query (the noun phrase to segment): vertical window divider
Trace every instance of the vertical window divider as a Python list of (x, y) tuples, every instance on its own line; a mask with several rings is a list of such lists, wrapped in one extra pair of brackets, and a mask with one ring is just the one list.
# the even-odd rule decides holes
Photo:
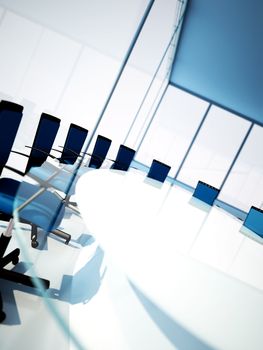
[[(134, 117), (127, 134), (123, 142), (123, 144), (125, 144), (130, 133), (135, 123), (142, 108), (149, 93), (157, 75), (172, 44), (181, 25), (185, 15), (186, 10), (186, 6), (179, 18), (172, 35), (157, 67), (154, 73), (150, 83), (145, 93), (138, 109)], [(141, 145), (146, 134), (152, 122), (153, 118), (153, 117), (152, 117), (142, 138), (137, 149), (138, 150)], [(161, 87), (162, 89), (163, 82), (165, 82), (171, 72), (172, 64), (167, 70), (167, 72), (163, 80)], [(167, 85), (164, 91), (164, 92), (160, 98), (160, 100), (162, 99), (166, 91), (169, 84), (167, 81)], [(157, 107), (153, 113), (153, 116), (155, 115), (160, 103), (158, 103)], [(178, 2), (180, 2), (184, 4), (183, 0)]]
[(210, 103), (207, 108), (201, 121), (196, 131), (188, 148), (180, 165), (173, 179), (176, 180), (187, 158), (188, 154), (189, 154), (194, 143), (202, 127), (209, 112), (212, 106), (212, 104)]
[(162, 94), (156, 107), (148, 124), (140, 141), (136, 149), (137, 153), (138, 152), (141, 146), (148, 131), (151, 125), (158, 110), (165, 94), (168, 88), (169, 84), (167, 84)]
[(244, 145), (245, 145), (246, 141), (248, 138), (254, 125), (254, 123), (251, 123), (250, 127), (249, 127), (247, 132), (242, 142), (239, 147), (235, 156), (232, 161), (230, 166), (219, 188), (220, 191), (223, 187), (227, 179), (231, 172), (234, 165), (240, 154), (242, 150)]
[[(135, 33), (131, 43), (129, 47), (122, 63), (115, 80), (108, 96), (101, 111), (96, 123), (91, 133), (87, 143), (85, 146), (85, 152), (87, 151), (92, 141), (95, 134), (98, 129), (105, 112), (108, 106), (117, 86), (124, 70), (135, 46), (141, 33), (145, 23), (149, 15), (154, 4), (155, 0), (150, 0), (145, 11), (143, 16)], [(79, 163), (80, 167), (81, 163)]]

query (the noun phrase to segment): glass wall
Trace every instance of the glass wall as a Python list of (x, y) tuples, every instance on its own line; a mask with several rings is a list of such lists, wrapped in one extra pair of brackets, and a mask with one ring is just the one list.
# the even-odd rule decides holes
[(263, 208), (263, 159), (262, 155), (263, 143), (263, 128), (257, 125), (254, 125), (250, 134), (228, 178), (220, 194), (219, 199), (243, 210), (247, 212), (252, 205)]
[(220, 187), (221, 184), (245, 136), (251, 123), (227, 111), (215, 106), (212, 106), (184, 164), (177, 179), (193, 187), (196, 187), (198, 181), (201, 180), (215, 187)]
[(145, 136), (136, 156), (136, 160), (149, 166), (153, 158), (157, 159), (172, 166), (170, 173), (170, 175), (175, 174), (186, 152), (199, 125), (208, 106), (208, 103), (195, 97), (172, 86), (169, 86), (162, 100), (151, 125)]
[(109, 154), (113, 159), (120, 144), (124, 143), (128, 146), (134, 148), (137, 136), (142, 126), (145, 130), (146, 126), (144, 122), (148, 116), (156, 97), (161, 89), (167, 85), (174, 52), (174, 43), (177, 37), (172, 40), (178, 20), (178, 10), (180, 13), (182, 5), (179, 1), (169, 0), (159, 0), (154, 3), (150, 16), (147, 19), (137, 42), (135, 46), (103, 117), (96, 134), (104, 135), (112, 139), (113, 141)]
[(178, 173), (176, 179), (185, 184), (195, 188), (199, 180), (219, 188), (223, 185), (218, 199), (238, 209), (248, 212), (252, 205), (263, 208), (263, 159), (260, 152), (263, 146), (263, 128), (258, 125), (254, 125), (251, 132), (251, 122), (214, 105), (209, 108), (209, 104), (205, 101), (169, 84), (158, 107), (148, 130), (144, 129), (143, 137), (138, 133), (134, 144), (137, 148), (136, 160), (144, 165), (149, 166), (154, 158), (172, 166), (169, 175), (173, 177)]
[[(0, 61), (0, 99), (7, 99), (22, 104), (24, 108), (24, 114), (15, 143), (14, 148), (27, 151), (23, 146), (32, 144), (40, 114), (46, 112), (61, 118), (60, 130), (54, 144), (63, 145), (70, 122), (73, 122), (90, 130), (97, 119), (102, 104), (105, 100), (120, 65), (120, 61), (86, 46), (81, 43), (20, 15), (6, 9), (3, 13), (0, 29), (1, 56)], [(24, 163), (20, 157), (13, 160), (17, 167), (23, 168)]]
[[(1, 49), (0, 76), (0, 98), (11, 100), (22, 104), (25, 108), (25, 117), (20, 128), (19, 143), (15, 146), (20, 147), (31, 143), (40, 115), (43, 111), (59, 117), (62, 121), (55, 144), (62, 145), (69, 125), (71, 121), (92, 131), (102, 111), (131, 42), (150, 2), (145, 0), (138, 0), (124, 3), (119, 0), (103, 1), (99, 3), (90, 1), (78, 0), (77, 5), (66, 1), (61, 12), (61, 3), (48, 0), (44, 3), (27, 0), (11, 2), (0, 0), (2, 15), (0, 19), (0, 39)], [(114, 140), (111, 152), (124, 142), (147, 91), (151, 86), (147, 100), (137, 118), (142, 124), (163, 82), (167, 83), (177, 38), (170, 42), (183, 5), (180, 1), (168, 0), (156, 0), (153, 6), (115, 92), (107, 109), (98, 132)], [(136, 130), (128, 141), (131, 146), (137, 132)]]

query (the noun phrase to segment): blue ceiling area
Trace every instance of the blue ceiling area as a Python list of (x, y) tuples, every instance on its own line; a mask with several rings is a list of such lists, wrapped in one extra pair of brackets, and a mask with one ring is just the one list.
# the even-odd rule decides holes
[(257, 122), (263, 125), (263, 0), (219, 0), (189, 0), (181, 34), (170, 78), (172, 84), (234, 112)]

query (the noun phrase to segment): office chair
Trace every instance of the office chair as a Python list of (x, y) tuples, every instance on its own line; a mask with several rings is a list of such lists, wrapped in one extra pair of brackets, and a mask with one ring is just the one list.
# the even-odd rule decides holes
[(2, 100), (0, 103), (0, 126), (1, 124), (0, 131), (0, 175), (5, 166), (10, 154), (20, 123), (22, 118), (23, 106), (10, 102)]
[[(39, 168), (32, 168), (30, 171), (29, 176), (38, 181), (44, 186), (52, 187), (57, 190), (66, 194), (64, 200), (68, 205), (76, 203), (70, 203), (70, 197), (75, 191), (75, 184), (79, 177), (86, 172), (92, 169), (96, 169), (100, 167), (105, 159), (108, 151), (111, 144), (111, 140), (103, 136), (98, 135), (92, 153), (81, 152), (80, 154), (83, 156), (87, 153), (90, 157), (89, 161), (88, 161), (78, 169), (75, 165), (67, 165), (59, 171), (57, 173), (53, 178), (47, 181), (57, 168), (51, 164), (45, 163), (43, 167)], [(76, 210), (75, 206), (70, 208)]]
[[(60, 119), (46, 113), (42, 113), (39, 121), (35, 137), (34, 138), (30, 153), (29, 155), (21, 152), (12, 150), (11, 152), (17, 154), (27, 157), (28, 159), (25, 171), (22, 171), (13, 167), (5, 165), (5, 168), (8, 169), (17, 174), (24, 176), (29, 173), (33, 169), (41, 169), (42, 164), (45, 162), (51, 150), (60, 125)], [(37, 238), (38, 232), (36, 225), (35, 226), (32, 222), (31, 227), (31, 246), (35, 248), (38, 246)], [(53, 232), (59, 237), (65, 239), (65, 242), (68, 243), (71, 237), (70, 235), (61, 231), (57, 230)], [(8, 221), (12, 218), (3, 211), (1, 211), (1, 205), (0, 208), (0, 219), (4, 221)]]
[[(0, 178), (0, 210), (8, 216), (9, 216), (10, 220), (6, 230), (0, 237), (0, 278), (3, 279), (8, 280), (28, 286), (35, 287), (36, 283), (32, 277), (11, 270), (5, 269), (5, 266), (11, 262), (15, 265), (18, 263), (20, 251), (18, 248), (14, 250), (5, 256), (4, 255), (10, 241), (14, 222), (13, 215), (14, 210), (20, 209), (18, 213), (19, 217), (19, 221), (29, 223), (37, 228), (41, 228), (46, 232), (55, 232), (57, 229), (64, 215), (65, 207), (57, 197), (53, 193), (46, 191), (38, 185), (35, 185), (24, 182), (20, 182), (10, 178)], [(43, 279), (38, 279), (44, 289), (48, 289), (50, 284), (49, 280)], [(24, 207), (21, 205), (28, 203)]]
[(212, 206), (220, 191), (216, 188), (202, 181), (198, 181), (198, 183), (192, 196), (202, 201), (211, 206)]
[(152, 163), (148, 172), (147, 177), (158, 181), (162, 183), (164, 182), (171, 168), (171, 167), (155, 159), (152, 162)]
[[(52, 155), (52, 154), (45, 152), (47, 158), (57, 159), (61, 165), (66, 164), (70, 166), (74, 164), (79, 157), (82, 148), (89, 131), (75, 124), (71, 123), (68, 131), (64, 146), (62, 146), (62, 150), (51, 148), (54, 150), (62, 154), (58, 157)], [(65, 193), (68, 184), (63, 177), (64, 172), (62, 167), (61, 169), (57, 166), (46, 161), (41, 167), (32, 167), (27, 175), (28, 175), (45, 187), (53, 187)], [(53, 180), (48, 181), (53, 174), (57, 174), (51, 179)]]
[(28, 159), (26, 167), (24, 171), (8, 166), (6, 168), (22, 176), (23, 176), (33, 167), (40, 167), (46, 160), (50, 152), (52, 147), (60, 125), (60, 119), (46, 113), (42, 113), (40, 118), (32, 146), (28, 146), (31, 150), (29, 155), (18, 151), (13, 150), (10, 152), (24, 156)]
[(58, 159), (60, 163), (73, 165), (76, 161), (80, 155), (80, 153), (86, 139), (88, 132), (88, 130), (73, 123), (71, 123), (69, 128), (65, 142), (62, 151), (58, 150), (57, 151), (61, 152), (61, 156)]
[(96, 140), (91, 156), (90, 154), (90, 159), (88, 165), (88, 167), (97, 169), (100, 168), (103, 162), (106, 158), (106, 156), (110, 147), (112, 141), (109, 139), (101, 135), (98, 135)]
[(254, 232), (258, 235), (263, 238), (263, 210), (258, 208), (254, 206), (252, 206), (249, 211), (247, 215), (243, 224), (244, 227), (246, 227)]
[(120, 145), (116, 158), (113, 164), (112, 163), (111, 169), (126, 171), (128, 170), (130, 166), (135, 154), (135, 150), (132, 149), (124, 145)]

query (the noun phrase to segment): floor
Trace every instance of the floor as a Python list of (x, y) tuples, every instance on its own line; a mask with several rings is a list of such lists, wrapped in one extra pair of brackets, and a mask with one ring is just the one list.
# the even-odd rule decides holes
[[(31, 273), (33, 264), (37, 267), (36, 275), (50, 280), (51, 284), (46, 298), (41, 297), (33, 288), (26, 287), (0, 280), (7, 318), (0, 327), (1, 350), (26, 349), (60, 349), (71, 350), (75, 349), (116, 350), (168, 350), (177, 349), (192, 350), (213, 348), (203, 343), (179, 324), (144, 295), (142, 291), (129, 280), (121, 269), (102, 250), (79, 217), (67, 214), (63, 223), (63, 228), (73, 236), (68, 247), (54, 237), (39, 236), (39, 249), (30, 248), (30, 234), (27, 225), (21, 225), (20, 237), (24, 236), (22, 243), (16, 233), (13, 237), (9, 249), (24, 244), (26, 248), (22, 251), (19, 264), (14, 269)], [(231, 235), (232, 225), (240, 225), (239, 220), (225, 222), (223, 232), (221, 223), (220, 235), (211, 236), (210, 225), (220, 221), (220, 208), (214, 208), (202, 224), (197, 239), (191, 242), (182, 242), (181, 248), (186, 250), (192, 257), (241, 281), (262, 293), (263, 289), (263, 276), (261, 268), (263, 262), (262, 243), (248, 237), (246, 232), (241, 236)], [(0, 230), (4, 230), (6, 223), (0, 221)], [(225, 251), (226, 243), (235, 250)]]
[[(18, 285), (11, 282), (0, 280), (5, 312), (7, 317), (0, 327), (1, 350), (22, 349), (35, 349), (42, 350), (59, 348), (64, 350), (79, 349), (112, 349), (116, 350), (141, 349), (175, 349), (176, 347), (171, 338), (172, 334), (162, 331), (162, 327), (169, 326), (169, 318), (163, 318), (160, 327), (148, 310), (149, 306), (156, 313), (161, 314), (161, 310), (155, 309), (144, 296), (128, 279), (124, 273), (107, 257), (87, 230), (81, 219), (75, 216), (64, 219), (63, 225), (72, 235), (71, 243), (67, 246), (53, 236), (46, 237), (39, 235), (39, 249), (30, 248), (30, 233), (27, 225), (21, 225), (21, 233), (23, 233), (23, 242), (19, 241), (14, 232), (8, 251), (24, 243), (26, 252), (22, 250), (19, 263), (14, 269), (28, 274), (32, 273), (31, 268), (32, 264), (36, 264), (37, 268), (36, 275), (50, 280), (50, 288), (45, 299), (32, 288)], [(6, 222), (0, 222), (1, 232), (6, 227)]]

